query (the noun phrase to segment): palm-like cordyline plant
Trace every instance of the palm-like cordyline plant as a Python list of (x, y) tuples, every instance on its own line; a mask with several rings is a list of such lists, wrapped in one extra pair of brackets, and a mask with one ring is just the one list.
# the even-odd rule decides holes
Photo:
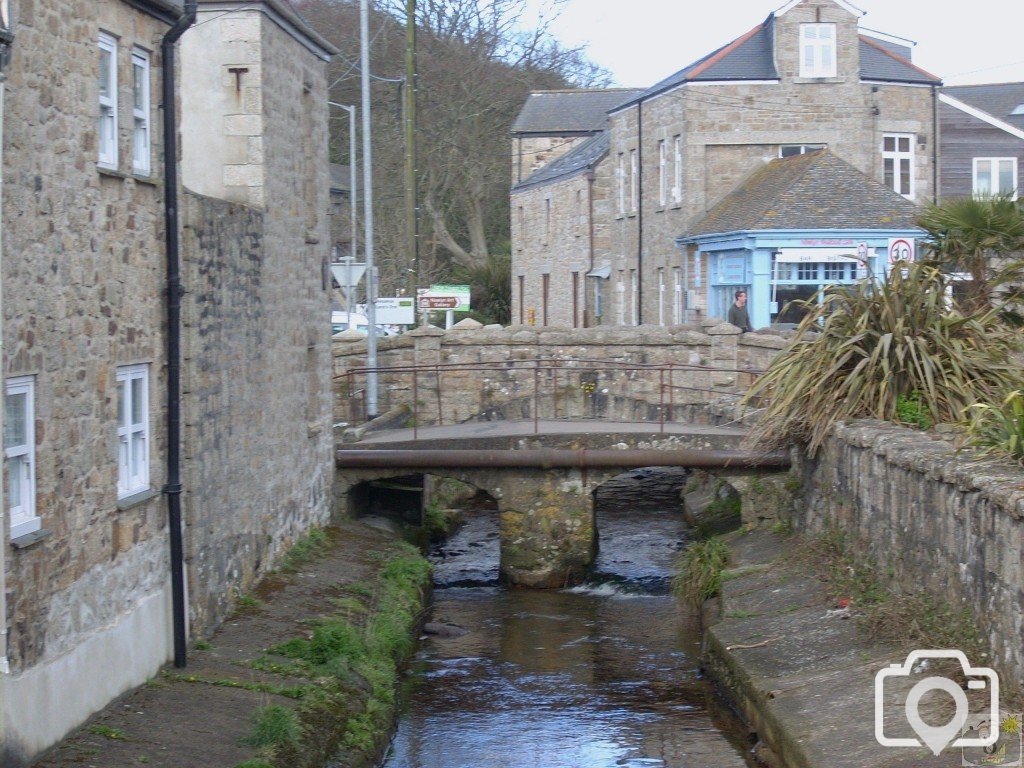
[(751, 435), (755, 443), (770, 449), (805, 440), (813, 456), (837, 421), (861, 417), (891, 420), (896, 417), (899, 399), (917, 394), (934, 423), (959, 421), (965, 408), (976, 402), (999, 402), (1006, 391), (1022, 388), (1021, 372), (1010, 356), (1020, 348), (1019, 334), (1003, 325), (995, 309), (964, 316), (947, 299), (943, 275), (935, 266), (924, 264), (896, 265), (884, 281), (865, 280), (855, 285), (828, 288), (817, 304), (817, 297), (806, 303), (811, 312), (803, 319), (790, 346), (784, 349), (746, 395), (745, 402), (766, 402), (766, 406)]
[(992, 306), (993, 292), (1003, 286), (1020, 282), (1024, 276), (1024, 262), (1020, 261), (1024, 247), (1024, 211), (1019, 202), (1004, 197), (954, 199), (928, 208), (917, 223), (929, 233), (924, 242), (933, 252), (935, 258), (944, 268), (970, 273), (973, 279), (966, 287), (965, 311), (979, 310), (983, 311)]

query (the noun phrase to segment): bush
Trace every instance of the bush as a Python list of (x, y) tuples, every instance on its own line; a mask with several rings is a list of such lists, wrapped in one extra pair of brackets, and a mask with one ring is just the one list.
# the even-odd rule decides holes
[(244, 741), (248, 745), (259, 748), (293, 746), (299, 742), (300, 734), (300, 728), (298, 716), (293, 710), (277, 705), (271, 705), (257, 710), (254, 716), (251, 731)]
[(971, 444), (982, 449), (984, 453), (1003, 453), (1024, 464), (1024, 390), (1017, 390), (1010, 393), (1003, 401), (1001, 406), (979, 403), (969, 406), (966, 412), (968, 419), (968, 433)]
[(918, 417), (936, 423), (959, 422), (968, 404), (996, 401), (1002, 392), (1023, 387), (1019, 368), (1010, 357), (1020, 346), (1019, 333), (1006, 327), (995, 309), (964, 316), (947, 297), (944, 277), (936, 267), (925, 264), (896, 265), (884, 281), (866, 280), (850, 286), (835, 286), (805, 303), (808, 311), (789, 346), (780, 353), (747, 394), (744, 402), (767, 402), (760, 419), (751, 432), (752, 441), (766, 448), (778, 448), (797, 441), (805, 441), (812, 457), (837, 421), (854, 418), (899, 419), (898, 402), (919, 402)]

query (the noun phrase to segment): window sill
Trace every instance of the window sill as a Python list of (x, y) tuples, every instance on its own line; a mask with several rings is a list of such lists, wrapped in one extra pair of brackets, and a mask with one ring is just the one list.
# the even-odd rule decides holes
[(101, 165), (97, 165), (97, 170), (100, 176), (104, 176), (124, 180), (128, 179), (129, 175), (115, 168)]
[(131, 177), (136, 183), (148, 186), (156, 187), (160, 185), (161, 179), (158, 177), (150, 175), (143, 175), (133, 174)]
[(799, 84), (841, 83), (845, 82), (844, 78), (836, 76), (821, 76), (815, 77), (799, 76), (794, 78), (794, 83)]
[(52, 535), (52, 531), (45, 529), (38, 529), (40, 530), (11, 539), (10, 544), (16, 550), (24, 550), (33, 547)]
[(159, 495), (159, 490), (153, 488), (149, 488), (118, 499), (117, 504), (118, 511), (125, 511), (133, 508)]

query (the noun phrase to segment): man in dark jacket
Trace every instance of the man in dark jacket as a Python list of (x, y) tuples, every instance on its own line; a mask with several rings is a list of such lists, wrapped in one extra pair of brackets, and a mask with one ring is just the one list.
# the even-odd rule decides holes
[(746, 305), (747, 301), (747, 295), (746, 291), (741, 289), (736, 291), (734, 304), (729, 307), (727, 318), (727, 322), (738, 327), (744, 332), (748, 332), (753, 330), (750, 324), (748, 310)]

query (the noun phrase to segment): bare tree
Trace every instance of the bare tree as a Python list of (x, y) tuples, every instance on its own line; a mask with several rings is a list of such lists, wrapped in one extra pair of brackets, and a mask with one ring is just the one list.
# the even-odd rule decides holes
[[(510, 127), (531, 90), (606, 84), (608, 74), (588, 61), (580, 48), (565, 48), (552, 35), (549, 27), (567, 0), (549, 0), (538, 17), (528, 18), (522, 0), (418, 0), (418, 190), (422, 208), (421, 278), (425, 281), (448, 273), (453, 263), (469, 270), (486, 264), (492, 254), (509, 252)], [(379, 225), (376, 233), (382, 284), (403, 285), (401, 275), (412, 255), (405, 253), (404, 218), (399, 214), (403, 192), (400, 84), (378, 79), (374, 86), (374, 179)], [(296, 0), (296, 5), (317, 30), (342, 50), (331, 66), (331, 99), (346, 104), (358, 100), (358, 4), (353, 0)], [(376, 77), (399, 78), (403, 72), (405, 0), (377, 0), (371, 23), (371, 66)], [(347, 160), (346, 124), (341, 120), (333, 122), (332, 153), (340, 161)]]

